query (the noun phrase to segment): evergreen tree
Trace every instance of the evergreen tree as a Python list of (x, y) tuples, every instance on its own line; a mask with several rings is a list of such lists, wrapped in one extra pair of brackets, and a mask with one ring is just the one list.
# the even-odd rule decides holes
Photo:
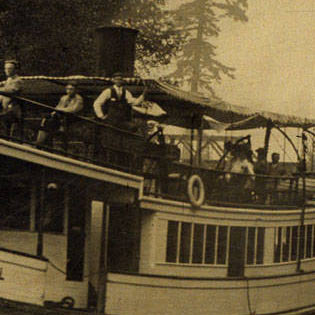
[(221, 63), (216, 57), (216, 48), (211, 42), (211, 38), (219, 36), (220, 30), (219, 23), (222, 18), (228, 17), (236, 21), (247, 22), (246, 14), (247, 4), (247, 0), (194, 0), (190, 2), (183, 4), (174, 12), (177, 28), (186, 39), (185, 44), (179, 58), (177, 65), (177, 69), (172, 75), (182, 79), (190, 84), (191, 90), (195, 92), (199, 90), (210, 92), (212, 96), (215, 96), (215, 92), (212, 86), (213, 81), (220, 82), (222, 73), (232, 78), (234, 69)]

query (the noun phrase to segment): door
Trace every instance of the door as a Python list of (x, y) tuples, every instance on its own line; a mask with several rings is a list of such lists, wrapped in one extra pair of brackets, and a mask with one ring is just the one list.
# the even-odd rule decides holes
[(69, 192), (69, 200), (68, 233), (67, 260), (67, 280), (76, 281), (82, 281), (83, 279), (84, 264), (85, 242), (85, 221), (86, 201), (84, 188), (80, 189), (79, 187), (70, 187)]
[(242, 227), (231, 227), (230, 232), (230, 238), (229, 255), (228, 276), (233, 277), (240, 277), (244, 276), (245, 254), (245, 243), (246, 229)]

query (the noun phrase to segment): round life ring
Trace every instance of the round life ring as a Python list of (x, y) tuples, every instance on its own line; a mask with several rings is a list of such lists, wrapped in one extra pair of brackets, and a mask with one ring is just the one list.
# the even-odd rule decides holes
[[(191, 203), (194, 207), (199, 207), (203, 204), (205, 197), (205, 191), (203, 182), (199, 175), (195, 174), (189, 178), (187, 187), (187, 191), (189, 199)], [(196, 187), (198, 191), (197, 195), (196, 193)]]
[(71, 309), (74, 307), (75, 301), (72, 297), (68, 296), (67, 296), (63, 298), (60, 303), (61, 307)]

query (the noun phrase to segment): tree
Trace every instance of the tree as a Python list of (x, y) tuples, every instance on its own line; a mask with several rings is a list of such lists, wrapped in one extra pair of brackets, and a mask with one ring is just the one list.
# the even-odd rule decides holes
[(108, 25), (112, 24), (129, 26), (140, 29), (137, 46), (137, 57), (143, 68), (154, 65), (167, 63), (176, 50), (180, 43), (180, 35), (174, 31), (174, 26), (168, 14), (162, 10), (164, 0), (66, 0), (0, 0), (0, 38), (2, 44), (0, 48), (0, 58), (17, 58), (23, 62), (22, 72), (31, 75), (45, 74), (47, 75), (94, 74), (96, 67), (96, 49), (94, 41), (95, 28), (101, 25)]
[(222, 74), (233, 78), (233, 68), (226, 66), (216, 59), (216, 47), (210, 42), (211, 38), (219, 36), (220, 30), (219, 23), (222, 18), (228, 17), (236, 21), (247, 22), (246, 12), (247, 6), (247, 0), (194, 0), (191, 2), (183, 4), (174, 12), (177, 28), (183, 35), (186, 39), (182, 52), (178, 57), (177, 69), (172, 75), (176, 77), (182, 78), (189, 83), (192, 91), (196, 92), (199, 90), (208, 91), (214, 98), (215, 92), (212, 86), (212, 82), (221, 82)]
[(163, 0), (129, 0), (128, 4), (121, 6), (119, 12), (116, 17), (112, 20), (114, 24), (119, 24), (140, 30), (137, 43), (137, 59), (141, 66), (141, 70), (149, 72), (150, 67), (156, 67), (160, 65), (168, 65), (172, 58), (180, 48), (183, 41), (182, 35), (176, 29), (172, 15), (167, 11), (162, 9), (166, 2)]

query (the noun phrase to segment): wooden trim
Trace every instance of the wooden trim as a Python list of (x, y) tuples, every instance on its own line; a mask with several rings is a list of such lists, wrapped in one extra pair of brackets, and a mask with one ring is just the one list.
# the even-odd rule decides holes
[(89, 163), (62, 156), (27, 146), (0, 139), (0, 153), (9, 157), (17, 158), (18, 159), (40, 165), (82, 176), (116, 184), (129, 187), (131, 188), (140, 189), (143, 177), (138, 176)]
[(30, 254), (18, 251), (4, 248), (0, 247), (0, 251), (2, 251), (13, 254), (17, 255), (31, 258), (43, 261), (48, 261), (48, 259), (44, 257), (40, 257), (35, 255)]

